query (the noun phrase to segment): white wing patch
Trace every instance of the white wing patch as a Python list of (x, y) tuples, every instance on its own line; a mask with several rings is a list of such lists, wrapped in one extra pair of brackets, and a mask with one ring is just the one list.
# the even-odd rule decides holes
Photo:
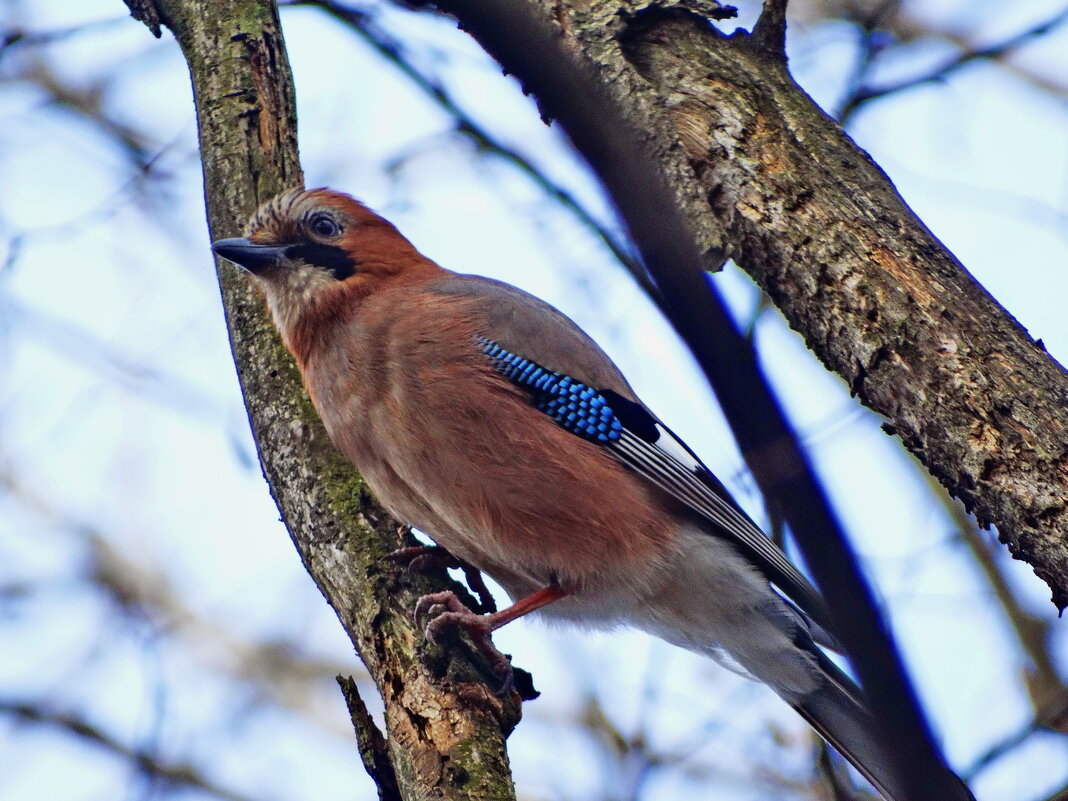
[(656, 423), (655, 427), (659, 434), (655, 444), (659, 449), (665, 452), (681, 464), (695, 473), (705, 468), (686, 448), (677, 438), (660, 423)]

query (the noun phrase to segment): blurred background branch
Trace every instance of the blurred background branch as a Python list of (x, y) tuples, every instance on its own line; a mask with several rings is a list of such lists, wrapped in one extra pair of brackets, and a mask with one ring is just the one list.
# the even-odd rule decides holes
[[(888, 13), (897, 4), (885, 3), (874, 13), (869, 14), (862, 20), (863, 47), (854, 72), (853, 86), (836, 116), (844, 126), (862, 105), (888, 95), (906, 91), (927, 83), (944, 81), (957, 70), (977, 61), (1001, 60), (1027, 45), (1032, 40), (1053, 32), (1068, 21), (1068, 6), (1049, 18), (993, 44), (980, 45), (954, 37), (946, 37), (960, 48), (960, 52), (933, 68), (905, 79), (881, 85), (868, 85), (867, 80), (873, 69), (875, 61), (887, 47), (886, 38), (889, 32), (880, 28), (894, 24)], [(1032, 74), (1029, 79), (1041, 84), (1045, 83)], [(902, 33), (911, 34), (905, 22)]]

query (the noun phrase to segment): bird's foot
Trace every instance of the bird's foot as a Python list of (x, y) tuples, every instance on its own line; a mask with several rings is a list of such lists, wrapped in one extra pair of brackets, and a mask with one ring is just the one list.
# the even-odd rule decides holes
[(434, 569), (444, 569), (460, 567), (460, 560), (455, 557), (442, 546), (432, 545), (418, 545), (398, 549), (389, 553), (386, 557), (407, 566), (411, 572), (424, 572)]
[(478, 598), (479, 603), (478, 608), (472, 611), (480, 613), (492, 613), (497, 611), (496, 603), (488, 589), (478, 568), (452, 554), (442, 546), (434, 545), (419, 545), (397, 549), (389, 554), (387, 557), (407, 566), (410, 572), (426, 572), (431, 570), (456, 568), (462, 571), (468, 586)]
[(492, 631), (498, 627), (497, 613), (477, 614), (464, 605), (452, 591), (444, 591), (423, 596), (418, 601), (415, 610), (415, 619), (420, 626), (426, 618), (425, 635), (429, 641), (438, 645), (445, 631), (451, 628), (459, 628), (467, 633), (471, 641), (486, 657), (495, 675), (502, 680), (496, 691), (498, 695), (504, 695), (514, 687), (514, 675), (509, 656), (499, 651), (493, 644), (491, 638)]

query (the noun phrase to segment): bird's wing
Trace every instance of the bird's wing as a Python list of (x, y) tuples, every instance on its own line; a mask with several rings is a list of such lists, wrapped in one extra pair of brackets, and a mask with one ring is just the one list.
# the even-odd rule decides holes
[(780, 548), (755, 525), (698, 457), (642, 404), (611, 359), (567, 317), (544, 302), (510, 285), (479, 277), (450, 275), (433, 283), (433, 292), (472, 299), (484, 318), (483, 334), (476, 343), (496, 370), (517, 385), (529, 391), (534, 405), (570, 432), (602, 445), (619, 461), (705, 519), (713, 532), (730, 540), (783, 593), (818, 625), (812, 632), (820, 643), (834, 647), (824, 603), (816, 588), (795, 567)]

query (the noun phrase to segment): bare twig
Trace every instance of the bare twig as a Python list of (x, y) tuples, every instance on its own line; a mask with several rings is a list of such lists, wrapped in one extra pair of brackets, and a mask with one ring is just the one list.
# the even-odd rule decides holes
[(789, 0), (764, 0), (762, 11), (752, 31), (752, 36), (768, 50), (784, 61), (786, 57), (785, 51), (786, 31), (786, 11)]
[(192, 766), (184, 763), (164, 764), (152, 753), (125, 745), (98, 727), (72, 714), (50, 712), (33, 704), (0, 698), (0, 713), (24, 722), (54, 727), (86, 740), (136, 764), (139, 770), (156, 779), (182, 787), (197, 789), (228, 801), (254, 801), (253, 798), (219, 786), (206, 779)]
[(122, 17), (114, 17), (56, 29), (34, 31), (26, 30), (16, 25), (11, 25), (5, 29), (0, 29), (0, 60), (12, 50), (21, 47), (32, 47), (53, 44), (86, 33), (109, 27), (126, 20)]
[(1059, 707), (1068, 693), (1068, 688), (1057, 669), (1051, 652), (1053, 627), (1050, 621), (1025, 609), (1011, 587), (992, 542), (980, 532), (975, 520), (914, 460), (913, 464), (925, 479), (935, 498), (939, 500), (952, 520), (960, 537), (978, 564), (987, 582), (991, 588), (1029, 663), (1026, 677), (1028, 690), (1038, 719), (1051, 721), (1050, 715), (1042, 711), (1052, 706)]
[(99, 128), (122, 148), (131, 162), (141, 169), (149, 165), (153, 156), (152, 148), (143, 131), (133, 128), (114, 118), (105, 111), (103, 81), (88, 87), (76, 86), (56, 73), (44, 60), (36, 59), (23, 72), (25, 79), (33, 82), (49, 95), (56, 107), (77, 115)]
[(61, 318), (42, 309), (31, 308), (9, 297), (0, 297), (0, 309), (6, 321), (19, 323), (23, 329), (58, 354), (74, 360), (83, 367), (96, 368), (105, 377), (116, 382), (125, 389), (196, 419), (225, 419), (230, 416), (222, 404), (194, 384), (177, 375), (164, 372), (152, 366), (150, 362), (121, 351), (111, 343), (106, 342), (72, 321)]
[(883, 21), (899, 10), (900, 0), (882, 0), (884, 1), (857, 20), (860, 36), (859, 52), (847, 83), (848, 89), (843, 100), (834, 116), (844, 125), (846, 124), (843, 114), (845, 104), (851, 101), (861, 90), (866, 85), (867, 79), (878, 55), (885, 49), (890, 37), (885, 31), (880, 30)]
[(133, 18), (145, 24), (156, 38), (160, 38), (162, 34), (161, 27), (163, 23), (159, 10), (156, 4), (153, 0), (124, 0), (129, 9)]
[[(1042, 720), (1035, 718), (1002, 740), (992, 745), (975, 759), (971, 764), (961, 771), (962, 776), (970, 780), (1002, 757), (1013, 751), (1033, 735), (1046, 729)], [(1068, 709), (1068, 699), (1062, 699), (1061, 715)]]
[[(97, 524), (57, 505), (54, 500), (31, 486), (0, 461), (0, 492), (55, 528), (67, 532), (85, 548), (85, 577), (114, 607), (124, 619), (137, 624), (147, 623), (157, 635), (183, 638), (200, 646), (216, 644), (220, 647), (196, 648), (200, 660), (209, 667), (248, 685), (261, 697), (339, 734), (343, 733), (333, 718), (324, 718), (310, 702), (316, 689), (345, 666), (335, 660), (314, 658), (300, 653), (297, 645), (283, 635), (265, 639), (248, 639), (245, 633), (233, 630), (218, 620), (205, 618), (186, 604), (165, 574), (155, 571), (140, 553), (135, 563), (112, 547), (113, 538)], [(10, 582), (4, 588), (10, 596), (35, 585)]]
[(401, 801), (402, 796), (398, 787), (396, 774), (390, 761), (386, 741), (371, 716), (359, 693), (357, 683), (350, 677), (338, 675), (336, 680), (343, 693), (357, 737), (359, 752), (366, 770), (376, 785), (380, 801)]
[(1050, 18), (995, 44), (964, 51), (955, 57), (927, 72), (910, 78), (880, 87), (858, 87), (842, 106), (838, 119), (844, 124), (860, 106), (873, 100), (892, 94), (905, 91), (930, 82), (942, 81), (963, 67), (975, 61), (999, 58), (1019, 48), (1031, 40), (1047, 34), (1068, 20), (1068, 6)]

